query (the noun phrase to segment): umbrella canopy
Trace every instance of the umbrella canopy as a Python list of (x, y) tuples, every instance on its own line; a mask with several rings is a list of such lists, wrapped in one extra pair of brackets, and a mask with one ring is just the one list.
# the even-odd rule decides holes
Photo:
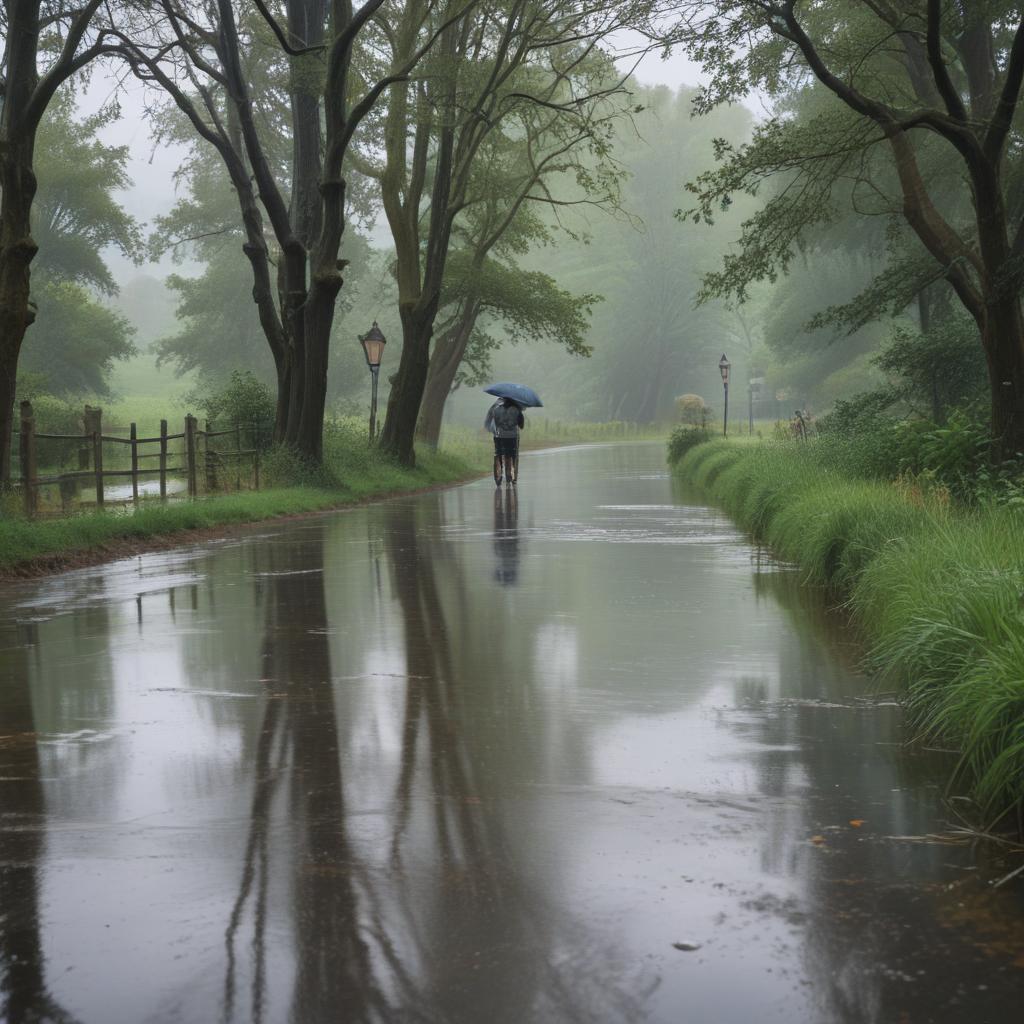
[(485, 393), (493, 395), (497, 397), (510, 399), (519, 405), (526, 407), (542, 407), (543, 404), (538, 394), (531, 388), (523, 384), (508, 382), (498, 382), (484, 389)]

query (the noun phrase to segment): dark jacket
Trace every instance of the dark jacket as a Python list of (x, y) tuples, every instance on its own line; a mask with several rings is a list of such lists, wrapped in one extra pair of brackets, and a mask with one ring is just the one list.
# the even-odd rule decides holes
[(514, 438), (518, 437), (519, 430), (525, 427), (525, 419), (521, 408), (514, 403), (500, 398), (488, 410), (484, 423), (485, 428), (493, 433), (495, 437), (508, 438)]

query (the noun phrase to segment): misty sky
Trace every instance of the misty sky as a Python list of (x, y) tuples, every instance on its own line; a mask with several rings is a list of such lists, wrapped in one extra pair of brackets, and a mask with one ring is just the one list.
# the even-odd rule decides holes
[[(94, 111), (117, 95), (122, 108), (122, 118), (101, 133), (102, 140), (108, 144), (129, 146), (131, 154), (128, 169), (133, 185), (118, 196), (126, 211), (144, 223), (169, 210), (176, 200), (174, 176), (183, 159), (184, 149), (167, 145), (155, 146), (149, 135), (149, 124), (145, 111), (147, 100), (146, 90), (129, 75), (118, 90), (120, 80), (96, 73), (84, 93), (81, 108), (82, 113)], [(663, 84), (675, 89), (683, 85), (694, 85), (704, 80), (699, 67), (680, 54), (663, 61), (658, 53), (647, 53), (642, 59), (637, 72), (637, 79), (645, 85)], [(170, 257), (158, 263), (135, 267), (114, 249), (103, 254), (120, 285), (140, 274), (148, 274), (162, 278), (173, 269)], [(385, 246), (389, 242), (386, 225), (378, 224), (375, 239)], [(624, 51), (634, 44), (630, 36), (623, 34), (616, 42)], [(625, 57), (618, 63), (624, 72), (635, 64), (636, 57)], [(150, 89), (149, 102), (159, 101), (159, 95)], [(173, 268), (188, 273), (189, 265)]]

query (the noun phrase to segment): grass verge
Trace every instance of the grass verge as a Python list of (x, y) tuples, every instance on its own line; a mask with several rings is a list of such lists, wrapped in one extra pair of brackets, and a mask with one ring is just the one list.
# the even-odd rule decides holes
[(693, 445), (674, 462), (678, 474), (701, 487), (749, 531), (802, 569), (808, 580), (840, 589), (868, 641), (870, 666), (904, 690), (912, 719), (920, 737), (961, 751), (955, 782), (966, 787), (988, 824), (1024, 812), (1024, 511), (997, 505), (965, 510), (915, 487), (857, 478), (836, 467), (825, 446), (784, 442), (756, 444), (711, 441)]
[[(39, 575), (182, 542), (184, 535), (208, 535), (236, 525), (342, 507), (368, 499), (413, 492), (465, 480), (490, 472), (492, 452), (491, 440), (482, 432), (457, 427), (447, 432), (440, 450), (418, 449), (416, 469), (406, 469), (385, 458), (366, 443), (364, 420), (341, 416), (325, 424), (323, 467), (304, 465), (283, 449), (269, 452), (262, 461), (266, 490), (217, 495), (193, 502), (177, 501), (165, 505), (156, 500), (144, 500), (137, 509), (92, 511), (66, 517), (28, 521), (18, 516), (14, 502), (6, 511), (0, 507), (0, 577)], [(622, 424), (546, 424), (549, 428), (524, 435), (524, 448), (584, 441), (632, 440), (665, 436), (655, 428), (642, 429)]]
[(156, 500), (144, 500), (135, 511), (95, 511), (54, 519), (27, 520), (16, 516), (0, 518), (0, 576), (31, 576), (99, 562), (145, 550), (170, 546), (190, 536), (205, 536), (235, 525), (338, 508), (373, 498), (409, 493), (470, 479), (489, 469), (489, 452), (482, 455), (471, 449), (418, 453), (416, 469), (407, 469), (383, 458), (364, 444), (348, 448), (334, 444), (327, 472), (305, 473), (283, 459), (268, 458), (269, 489), (211, 496), (195, 501), (179, 501), (163, 504)]

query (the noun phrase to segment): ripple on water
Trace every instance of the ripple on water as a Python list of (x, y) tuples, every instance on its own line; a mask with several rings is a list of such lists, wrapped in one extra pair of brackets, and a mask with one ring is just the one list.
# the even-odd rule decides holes
[(616, 504), (596, 506), (596, 516), (590, 521), (556, 519), (528, 531), (530, 535), (549, 540), (590, 541), (618, 544), (712, 545), (734, 543), (742, 539), (742, 534), (734, 528), (723, 529), (727, 521), (710, 509), (664, 504)]

